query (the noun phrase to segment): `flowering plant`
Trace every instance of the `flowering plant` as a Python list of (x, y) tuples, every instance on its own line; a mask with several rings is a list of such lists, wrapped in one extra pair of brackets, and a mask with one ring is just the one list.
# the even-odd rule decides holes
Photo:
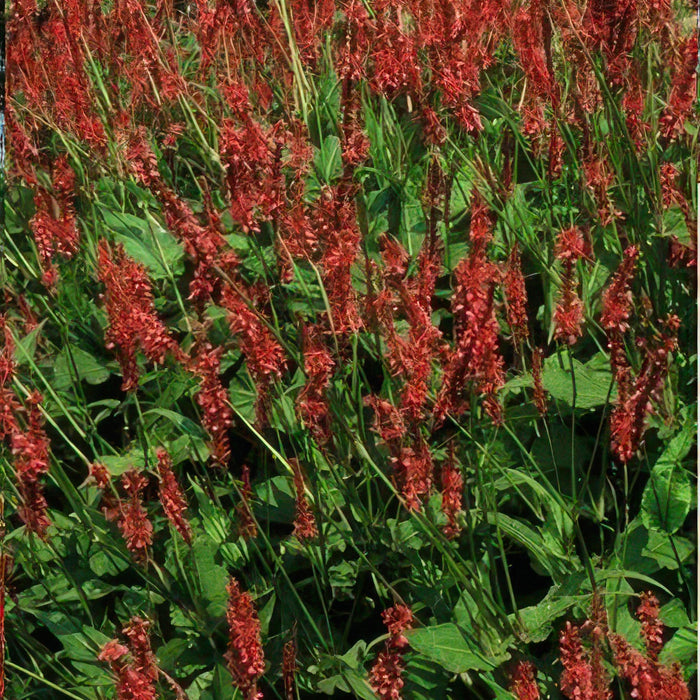
[(597, 0), (14, 0), (7, 15), (8, 141), (0, 285), (0, 697), (108, 700), (346, 697), (373, 698), (690, 698), (696, 690), (695, 528), (696, 310), (697, 49), (686, 3)]

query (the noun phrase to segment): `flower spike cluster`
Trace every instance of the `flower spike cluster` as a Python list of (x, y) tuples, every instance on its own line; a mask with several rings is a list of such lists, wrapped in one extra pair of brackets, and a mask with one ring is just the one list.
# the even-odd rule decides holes
[(227, 587), (229, 599), (226, 616), (229, 629), (229, 644), (225, 657), (235, 685), (241, 692), (244, 700), (259, 700), (263, 697), (257, 688), (257, 682), (265, 670), (265, 666), (261, 635), (260, 622), (253, 604), (252, 598), (248, 592), (242, 591), (239, 582), (232, 577)]
[(412, 627), (413, 617), (411, 610), (405, 605), (399, 604), (386, 610), (382, 614), (382, 618), (389, 632), (389, 637), (385, 643), (384, 650), (380, 652), (369, 674), (370, 686), (381, 700), (400, 700), (404, 681), (402, 676), (404, 668), (403, 653), (409, 642), (403, 633)]

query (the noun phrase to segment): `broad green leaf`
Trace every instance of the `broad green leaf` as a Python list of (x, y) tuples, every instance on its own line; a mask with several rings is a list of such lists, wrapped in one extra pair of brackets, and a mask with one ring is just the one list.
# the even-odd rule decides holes
[(93, 385), (98, 385), (106, 381), (110, 375), (110, 370), (94, 356), (78, 347), (64, 347), (58, 352), (53, 368), (53, 379), (52, 383), (55, 389), (60, 390), (69, 388), (73, 383), (76, 373), (78, 379)]
[(440, 665), (419, 656), (410, 655), (403, 674), (405, 683), (403, 694), (407, 698), (418, 700), (443, 700), (447, 699), (446, 688), (450, 676)]
[(15, 343), (14, 360), (19, 367), (27, 364), (34, 359), (38, 338), (46, 321), (44, 320), (39, 323), (35, 328), (22, 338), (17, 339)]
[(659, 614), (659, 618), (667, 627), (678, 628), (685, 627), (690, 625), (690, 620), (686, 611), (685, 606), (679, 598), (674, 598), (660, 608)]
[(469, 646), (464, 636), (458, 627), (450, 622), (439, 625), (410, 630), (405, 633), (412, 648), (424, 657), (433, 661), (452, 673), (462, 673), (472, 670), (492, 670), (496, 665), (482, 654)]
[(575, 409), (591, 409), (603, 405), (608, 401), (613, 401), (616, 395), (615, 388), (611, 390), (612, 376), (607, 358), (599, 353), (585, 364), (573, 357), (574, 378), (572, 382), (571, 367), (568, 356), (562, 351), (545, 359), (543, 368), (542, 379), (544, 387), (553, 398), (571, 407), (574, 406), (574, 385), (575, 387)]
[(145, 461), (143, 449), (138, 447), (133, 447), (122, 455), (103, 455), (98, 457), (96, 461), (105, 465), (112, 476), (119, 476), (133, 468), (141, 469), (145, 467)]
[(686, 470), (681, 467), (666, 464), (655, 466), (653, 470), (642, 495), (641, 518), (645, 525), (650, 528), (655, 527), (673, 533), (681, 527), (689, 513), (693, 498), (693, 491), (690, 478)]
[(688, 417), (681, 429), (670, 441), (656, 462), (656, 467), (679, 466), (682, 461), (688, 454), (692, 448), (696, 439), (697, 421), (694, 415)]
[(206, 612), (213, 617), (217, 617), (225, 613), (228, 595), (226, 589), (229, 579), (228, 573), (224, 567), (215, 563), (216, 544), (202, 537), (197, 537), (192, 546), (192, 553), (202, 595), (208, 603)]
[(145, 220), (129, 214), (118, 212), (101, 207), (102, 215), (106, 226), (113, 231), (115, 240), (123, 245), (126, 253), (132, 258), (146, 267), (153, 279), (168, 278), (170, 273), (181, 274), (183, 270), (183, 263), (184, 251), (172, 235), (155, 223), (153, 219)]
[(186, 417), (172, 410), (163, 408), (153, 408), (143, 413), (144, 417), (149, 416), (159, 416), (167, 419), (183, 433), (194, 438), (207, 439), (207, 434), (201, 425)]
[(232, 404), (237, 412), (238, 412), (247, 420), (253, 424), (255, 421), (255, 406), (257, 399), (257, 391), (247, 371), (239, 371), (230, 382), (229, 387), (229, 396)]
[(686, 679), (690, 678), (695, 672), (697, 668), (697, 653), (698, 645), (697, 622), (691, 626), (687, 626), (679, 629), (667, 643), (661, 651), (659, 659), (662, 664), (666, 665), (670, 665), (674, 663), (679, 663)]

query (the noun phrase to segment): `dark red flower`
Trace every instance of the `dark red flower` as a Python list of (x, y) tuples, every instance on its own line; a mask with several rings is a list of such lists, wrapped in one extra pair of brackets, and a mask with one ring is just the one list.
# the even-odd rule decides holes
[(159, 490), (159, 498), (166, 516), (173, 526), (180, 534), (188, 545), (192, 542), (192, 529), (184, 514), (187, 508), (187, 502), (174, 474), (172, 468), (172, 462), (169, 454), (164, 448), (157, 449), (158, 471), (160, 479)]
[(446, 515), (448, 522), (443, 528), (443, 532), (448, 539), (452, 539), (458, 536), (462, 529), (457, 519), (463, 508), (463, 496), (464, 482), (462, 473), (455, 461), (453, 452), (454, 448), (451, 442), (449, 458), (443, 464), (441, 472), (442, 500), (442, 512)]
[(642, 625), (642, 636), (645, 642), (646, 649), (648, 658), (653, 661), (657, 661), (660, 652), (663, 646), (663, 638), (664, 626), (659, 617), (659, 601), (651, 592), (645, 592), (640, 595), (641, 602), (637, 610), (637, 615)]
[(202, 424), (211, 437), (211, 459), (213, 464), (217, 466), (227, 466), (230, 455), (230, 444), (228, 432), (233, 422), (233, 412), (229, 402), (228, 392), (221, 382), (220, 376), (220, 359), (223, 352), (223, 347), (214, 348), (210, 343), (201, 343), (192, 351), (190, 360), (187, 366), (189, 371), (200, 379), (200, 387), (194, 398), (202, 411)]
[(572, 227), (561, 231), (558, 237), (555, 252), (556, 258), (563, 263), (564, 268), (558, 301), (553, 316), (556, 338), (572, 346), (582, 334), (582, 327), (584, 320), (584, 305), (577, 292), (578, 281), (575, 265), (577, 260), (587, 257), (587, 246), (578, 228)]
[(126, 543), (127, 548), (132, 552), (137, 560), (142, 562), (146, 561), (148, 548), (152, 543), (153, 527), (143, 506), (141, 494), (148, 482), (144, 476), (134, 469), (129, 469), (122, 477), (122, 485), (129, 497), (126, 503), (122, 503), (119, 517), (118, 524)]
[(301, 541), (315, 538), (318, 534), (318, 530), (314, 516), (309, 504), (306, 494), (306, 488), (304, 474), (298, 460), (290, 457), (289, 462), (293, 470), (295, 495), (295, 504), (294, 535)]
[(104, 301), (109, 320), (109, 326), (106, 332), (106, 348), (116, 349), (123, 375), (122, 390), (127, 391), (136, 389), (138, 379), (137, 350), (142, 350), (148, 359), (157, 364), (162, 364), (167, 354), (172, 353), (180, 362), (185, 360), (184, 354), (157, 315), (149, 278), (144, 267), (126, 254), (121, 243), (113, 249), (102, 239), (98, 247), (98, 260), (100, 280), (105, 286)]
[(503, 282), (508, 324), (511, 328), (513, 340), (517, 346), (528, 337), (527, 296), (520, 258), (517, 246), (513, 246), (506, 265)]
[(258, 531), (257, 524), (253, 515), (250, 504), (250, 500), (253, 495), (250, 479), (250, 472), (248, 467), (245, 463), (242, 467), (241, 482), (242, 480), (241, 493), (241, 502), (236, 506), (237, 520), (237, 531), (239, 535), (245, 539), (255, 538)]
[(536, 680), (537, 672), (536, 668), (532, 662), (526, 661), (519, 661), (515, 667), (511, 675), (509, 691), (515, 695), (518, 700), (539, 700), (540, 694)]
[(229, 644), (225, 657), (234, 680), (234, 684), (241, 692), (245, 700), (260, 700), (263, 694), (257, 691), (257, 682), (265, 670), (264, 654), (261, 639), (261, 627), (250, 593), (241, 590), (240, 586), (235, 578), (231, 578), (227, 588), (229, 599), (226, 616), (229, 628)]
[(45, 540), (50, 522), (47, 513), (48, 504), (43, 494), (43, 488), (40, 478), (49, 472), (49, 440), (43, 428), (44, 419), (39, 407), (43, 399), (37, 391), (28, 396), (25, 412), (26, 418), (26, 428), (22, 431), (17, 425), (11, 435), (11, 444), (18, 490), (21, 502), (18, 508), (18, 515), (25, 524), (28, 532), (33, 532)]

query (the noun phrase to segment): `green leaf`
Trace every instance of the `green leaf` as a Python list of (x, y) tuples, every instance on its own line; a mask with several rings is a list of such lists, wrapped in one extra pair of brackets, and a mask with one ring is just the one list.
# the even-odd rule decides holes
[(207, 602), (207, 613), (213, 617), (223, 616), (226, 610), (228, 596), (226, 590), (229, 578), (226, 568), (215, 563), (216, 544), (203, 537), (196, 537), (191, 550), (193, 555), (202, 595)]
[(90, 563), (90, 569), (94, 572), (96, 576), (101, 577), (105, 575), (112, 576), (116, 575), (123, 571), (129, 567), (129, 562), (122, 557), (114, 556), (105, 550), (101, 549), (90, 556), (89, 565)]
[(61, 635), (60, 639), (65, 649), (66, 654), (71, 660), (94, 661), (96, 657), (96, 653), (110, 638), (98, 630), (87, 626), (79, 633), (72, 633), (65, 635)]
[(171, 271), (174, 275), (181, 274), (184, 268), (183, 263), (184, 252), (182, 248), (171, 234), (157, 224), (153, 219), (145, 220), (126, 213), (117, 212), (100, 207), (103, 219), (107, 228), (113, 231), (115, 240), (123, 245), (127, 254), (148, 269), (150, 276), (154, 279), (168, 278)]
[(608, 401), (612, 401), (616, 395), (616, 390), (611, 391), (612, 375), (607, 358), (600, 353), (592, 358), (585, 365), (573, 357), (574, 382), (572, 382), (571, 369), (568, 356), (562, 351), (545, 359), (542, 374), (542, 379), (544, 387), (552, 397), (570, 407), (574, 407), (574, 383), (575, 381), (575, 408), (587, 410), (603, 405)]
[(406, 631), (405, 635), (414, 650), (452, 673), (464, 673), (470, 670), (492, 670), (496, 665), (481, 654), (470, 648), (464, 636), (458, 627), (451, 623), (439, 625)]
[(18, 366), (23, 366), (33, 359), (35, 354), (38, 338), (46, 321), (45, 320), (37, 324), (39, 325), (22, 338), (16, 340), (14, 355), (14, 360)]
[(688, 679), (694, 674), (697, 667), (697, 653), (698, 645), (697, 622), (692, 625), (684, 627), (678, 630), (666, 644), (660, 654), (659, 659), (662, 664), (669, 665), (678, 662), (683, 670), (684, 677)]
[(138, 447), (133, 447), (122, 455), (103, 455), (98, 457), (96, 461), (103, 463), (105, 465), (112, 476), (119, 476), (133, 468), (141, 469), (145, 467), (145, 462), (143, 449)]
[(659, 618), (667, 627), (678, 628), (685, 627), (690, 625), (690, 620), (686, 611), (685, 606), (680, 599), (675, 598), (660, 608), (659, 614)]
[(693, 491), (689, 474), (683, 468), (667, 464), (655, 465), (642, 495), (641, 518), (645, 525), (650, 528), (655, 527), (673, 533), (681, 527), (689, 513), (693, 498)]
[(68, 388), (72, 385), (76, 373), (78, 380), (94, 385), (98, 385), (106, 381), (110, 375), (110, 370), (101, 362), (89, 353), (77, 347), (63, 347), (57, 355), (53, 368), (53, 385), (56, 390), (63, 390)]
[(688, 416), (681, 429), (670, 441), (656, 462), (656, 467), (679, 466), (692, 448), (696, 440), (697, 420), (694, 415)]
[(326, 183), (330, 183), (342, 174), (342, 164), (340, 140), (337, 136), (331, 135), (324, 138), (321, 148), (318, 151), (315, 158), (315, 167), (317, 172)]
[(143, 413), (144, 417), (154, 415), (162, 417), (167, 419), (183, 433), (189, 436), (203, 440), (208, 438), (206, 431), (199, 424), (188, 418), (172, 410), (163, 408), (153, 408)]
[(238, 372), (231, 381), (229, 385), (229, 394), (231, 402), (236, 411), (240, 413), (245, 419), (252, 423), (256, 421), (255, 412), (255, 406), (257, 399), (257, 392), (253, 382), (247, 371)]
[(565, 615), (576, 605), (580, 603), (585, 596), (575, 594), (580, 588), (586, 577), (585, 572), (575, 572), (569, 579), (566, 585), (552, 587), (547, 594), (538, 604), (524, 608), (519, 611), (519, 616), (527, 631), (530, 642), (541, 642), (547, 639), (553, 631), (553, 625), (556, 620)]
[(405, 679), (404, 697), (416, 700), (443, 700), (447, 698), (446, 689), (448, 676), (440, 665), (422, 658), (410, 655), (403, 675)]

